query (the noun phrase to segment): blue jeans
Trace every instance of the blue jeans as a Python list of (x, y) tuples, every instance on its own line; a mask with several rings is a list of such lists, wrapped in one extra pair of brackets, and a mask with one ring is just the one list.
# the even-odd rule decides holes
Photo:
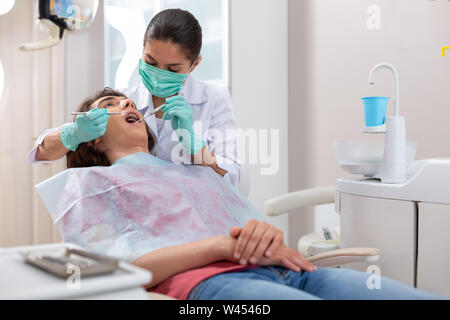
[(265, 266), (236, 272), (227, 272), (213, 276), (201, 282), (191, 290), (188, 300), (305, 300), (317, 299), (362, 300), (374, 299), (378, 300), (389, 299), (395, 300), (400, 299), (449, 299), (444, 297), (425, 292), (384, 277), (380, 277), (378, 286), (374, 287), (367, 284), (370, 274), (349, 269), (321, 268), (314, 272), (301, 271), (297, 272), (278, 266)]

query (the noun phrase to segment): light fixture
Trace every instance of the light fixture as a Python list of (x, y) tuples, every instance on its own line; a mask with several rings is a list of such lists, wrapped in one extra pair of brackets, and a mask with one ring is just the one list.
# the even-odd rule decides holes
[(2, 15), (8, 13), (13, 7), (15, 3), (15, 0), (1, 0), (0, 3), (0, 15)]

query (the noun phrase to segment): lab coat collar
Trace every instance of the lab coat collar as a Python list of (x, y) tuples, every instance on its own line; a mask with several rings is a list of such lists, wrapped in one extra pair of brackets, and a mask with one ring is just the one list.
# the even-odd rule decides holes
[(191, 75), (190, 74), (185, 84), (185, 87), (183, 91), (184, 92), (184, 96), (186, 100), (189, 104), (201, 104), (206, 103), (208, 99), (205, 93), (206, 89), (206, 85), (202, 82), (198, 80), (193, 76)]

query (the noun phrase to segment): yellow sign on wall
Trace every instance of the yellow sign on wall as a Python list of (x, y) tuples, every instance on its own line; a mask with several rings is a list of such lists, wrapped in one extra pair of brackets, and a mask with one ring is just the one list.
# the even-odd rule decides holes
[(442, 50), (442, 56), (445, 56), (445, 51), (446, 49), (450, 49), (450, 46), (446, 46), (448, 47), (443, 47)]

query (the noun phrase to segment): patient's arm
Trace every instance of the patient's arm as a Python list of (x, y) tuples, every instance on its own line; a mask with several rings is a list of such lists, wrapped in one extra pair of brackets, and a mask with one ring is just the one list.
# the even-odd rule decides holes
[(61, 131), (57, 130), (46, 135), (42, 143), (38, 146), (35, 158), (38, 161), (47, 161), (56, 160), (61, 158), (67, 154), (70, 150), (65, 147), (62, 143), (61, 138)]
[(168, 278), (176, 274), (190, 269), (199, 268), (211, 263), (218, 261), (225, 260), (225, 254), (229, 241), (224, 241), (225, 238), (232, 238), (228, 236), (218, 236), (180, 245), (163, 248), (150, 252), (133, 262), (134, 265), (150, 270), (153, 274), (153, 278), (151, 282), (144, 287), (151, 288)]
[[(229, 236), (217, 236), (185, 244), (158, 249), (138, 258), (133, 264), (151, 271), (153, 275), (152, 281), (144, 287), (151, 288), (168, 278), (178, 273), (191, 269), (203, 267), (213, 262), (225, 260), (239, 264), (238, 259), (234, 258), (234, 251), (238, 240)], [(313, 271), (317, 269), (298, 252), (290, 248), (283, 243), (272, 254), (270, 258), (262, 257), (254, 264), (262, 266), (271, 265), (278, 265), (296, 271), (300, 270)]]

